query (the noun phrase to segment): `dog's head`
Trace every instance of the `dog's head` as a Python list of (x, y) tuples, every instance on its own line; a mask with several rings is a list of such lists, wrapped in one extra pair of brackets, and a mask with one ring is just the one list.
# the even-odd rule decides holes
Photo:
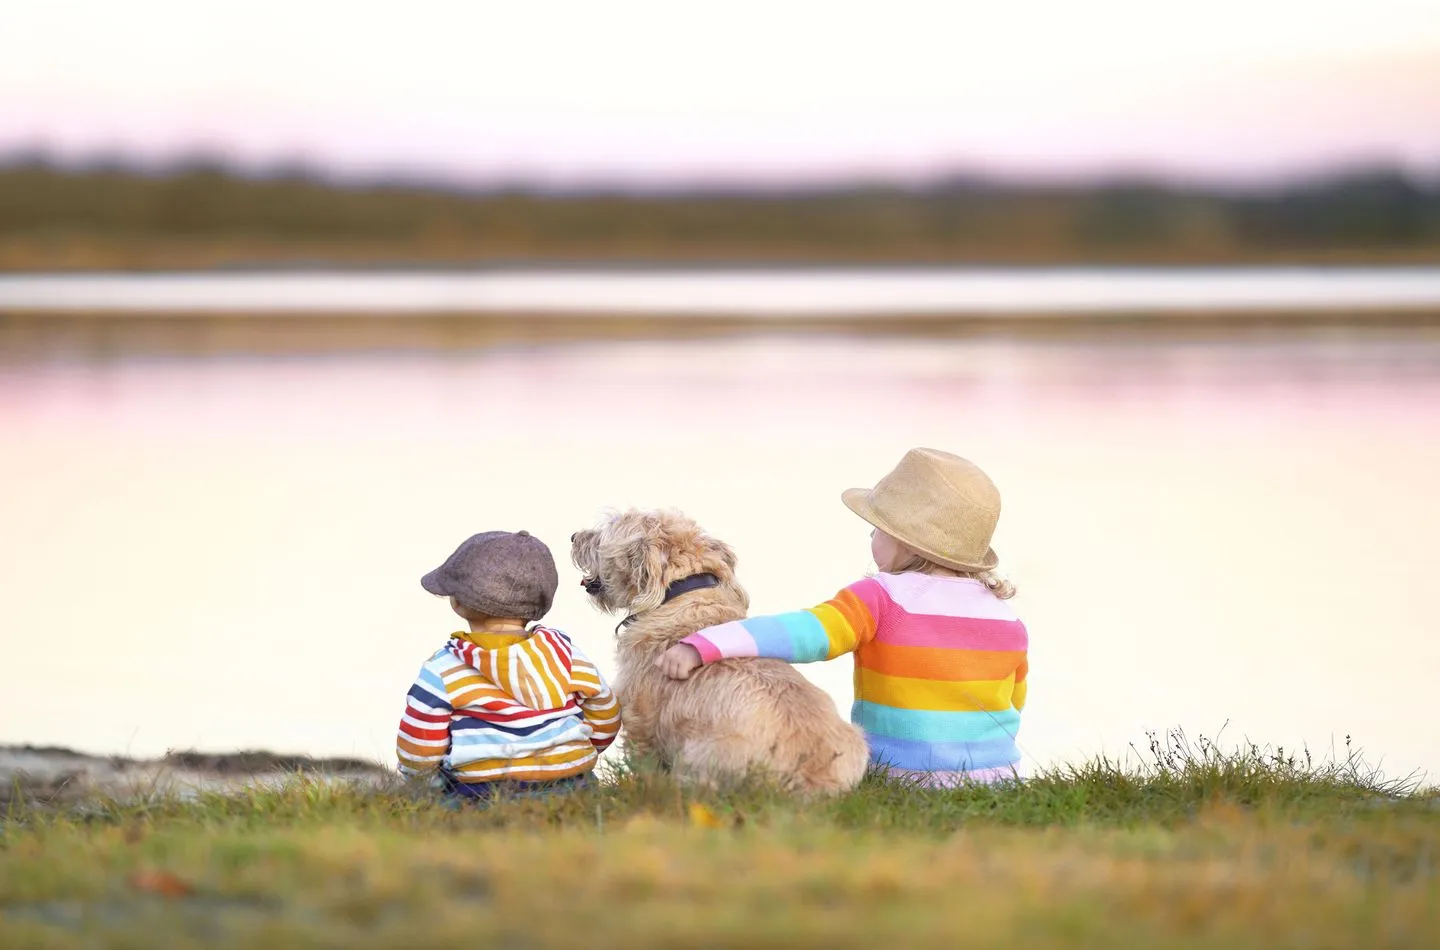
[(729, 546), (705, 533), (692, 519), (675, 510), (642, 511), (634, 509), (608, 516), (597, 527), (572, 534), (572, 561), (582, 573), (581, 583), (598, 607), (610, 612), (636, 613), (658, 607), (664, 600), (667, 587), (678, 580), (701, 573), (714, 573), (722, 588), (730, 588), (741, 598), (745, 596), (735, 583), (736, 556)]

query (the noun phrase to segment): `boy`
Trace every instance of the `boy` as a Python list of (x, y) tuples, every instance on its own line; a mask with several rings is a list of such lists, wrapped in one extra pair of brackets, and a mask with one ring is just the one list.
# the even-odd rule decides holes
[(549, 547), (526, 532), (493, 531), (474, 535), (420, 582), (429, 593), (449, 598), (453, 610), (468, 623), (469, 630), (458, 632), (424, 664), (409, 693), (396, 744), (400, 771), (408, 776), (431, 776), (450, 794), (473, 799), (489, 799), (498, 794), (542, 794), (584, 784), (602, 752), (613, 742), (620, 728), (619, 704), (595, 666), (559, 631), (538, 624), (551, 607), (559, 580)]

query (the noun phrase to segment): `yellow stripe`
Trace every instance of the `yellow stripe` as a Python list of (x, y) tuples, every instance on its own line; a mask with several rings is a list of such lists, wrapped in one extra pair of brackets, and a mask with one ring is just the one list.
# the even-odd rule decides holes
[(498, 700), (509, 703), (515, 702), (512, 697), (490, 684), (484, 684), (476, 687), (452, 693), (450, 699), (454, 709), (459, 709), (486, 701)]
[(528, 632), (520, 632), (511, 634), (501, 633), (473, 632), (457, 632), (452, 635), (459, 639), (469, 642), (483, 650), (495, 650), (504, 649), (525, 640), (532, 635)]
[(1015, 684), (1012, 676), (1000, 680), (940, 681), (885, 675), (861, 667), (857, 671), (858, 698), (904, 709), (940, 711), (982, 711), (999, 712), (1011, 708)]
[(562, 681), (564, 677), (563, 668), (558, 668), (552, 647), (547, 643), (540, 642), (540, 638), (533, 638), (524, 644), (523, 649), (531, 658), (537, 674), (536, 678), (544, 689), (546, 708), (557, 708), (565, 703)]
[(828, 643), (828, 658), (834, 658), (855, 648), (856, 635), (849, 622), (835, 606), (828, 602), (810, 610), (819, 620), (826, 634)]
[(1012, 703), (1017, 710), (1022, 710), (1028, 696), (1028, 680), (1023, 680), (1015, 685), (1012, 699)]
[(476, 770), (537, 765), (550, 765), (576, 761), (593, 755), (594, 751), (588, 742), (583, 743), (575, 742), (542, 751), (529, 756), (506, 759), (500, 758), (475, 760), (458, 767), (457, 771)]
[[(575, 745), (567, 749), (546, 752), (522, 758), (477, 760), (456, 768), (455, 775), (477, 777), (481, 774), (490, 779), (498, 777), (527, 780), (524, 773), (534, 774), (540, 778), (554, 778), (577, 773), (588, 768), (597, 757), (594, 749), (588, 742), (583, 745)], [(572, 766), (568, 770), (558, 766)]]

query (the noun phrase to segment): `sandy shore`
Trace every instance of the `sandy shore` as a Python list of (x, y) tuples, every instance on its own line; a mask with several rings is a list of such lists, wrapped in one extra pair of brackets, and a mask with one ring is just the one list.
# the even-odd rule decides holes
[(0, 806), (19, 801), (35, 804), (64, 804), (89, 799), (123, 799), (168, 795), (184, 796), (207, 792), (230, 793), (253, 787), (274, 787), (303, 777), (380, 786), (395, 781), (395, 772), (379, 763), (355, 759), (319, 759), (301, 755), (285, 755), (262, 751), (219, 753), (173, 751), (158, 759), (95, 756), (62, 747), (0, 746)]
[(645, 340), (690, 341), (758, 336), (839, 335), (867, 338), (900, 336), (927, 339), (1000, 338), (1093, 343), (1103, 340), (1293, 339), (1296, 334), (1351, 335), (1440, 333), (1440, 309), (1416, 310), (1088, 314), (960, 314), (919, 317), (793, 319), (650, 314), (645, 316), (547, 315), (542, 318), (500, 315), (227, 314), (124, 315), (85, 313), (0, 312), (0, 358), (10, 361), (62, 357), (109, 358), (128, 355), (321, 354), (364, 352), (445, 353), (504, 347)]

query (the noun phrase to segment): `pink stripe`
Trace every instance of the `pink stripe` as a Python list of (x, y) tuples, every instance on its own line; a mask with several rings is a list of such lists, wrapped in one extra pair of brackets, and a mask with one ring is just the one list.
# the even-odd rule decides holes
[(724, 658), (719, 649), (703, 635), (697, 633), (684, 638), (681, 642), (692, 646), (699, 652), (702, 662), (706, 664), (712, 663)]
[(696, 647), (705, 663), (710, 663), (726, 657), (758, 657), (758, 647), (753, 637), (738, 620), (725, 623), (707, 628), (688, 637), (681, 641)]
[(867, 577), (848, 586), (848, 590), (858, 597), (874, 621), (878, 624), (884, 606), (893, 600), (883, 587), (874, 577)]
[(1028, 649), (1028, 635), (1023, 622), (947, 616), (923, 615), (911, 615), (893, 603), (890, 609), (901, 616), (890, 615), (877, 633), (876, 642), (900, 646), (997, 651), (1024, 651)]

